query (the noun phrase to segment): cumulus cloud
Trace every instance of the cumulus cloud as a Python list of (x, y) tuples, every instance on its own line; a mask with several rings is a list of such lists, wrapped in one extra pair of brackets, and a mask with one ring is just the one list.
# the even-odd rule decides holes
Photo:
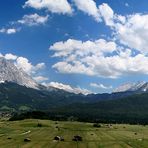
[(96, 21), (100, 22), (101, 21), (101, 17), (97, 7), (96, 4), (97, 3), (93, 0), (73, 0), (73, 1), (78, 9), (87, 14), (90, 16), (92, 16)]
[(9, 25), (6, 25), (10, 27), (9, 28), (7, 27), (2, 27), (4, 28), (0, 29), (0, 33), (4, 33), (10, 35), (10, 34), (14, 34), (18, 32), (22, 29), (23, 25), (30, 26), (28, 27), (34, 26), (43, 25), (48, 21), (49, 15), (43, 16), (39, 15), (36, 13), (32, 14), (26, 15), (24, 15), (21, 20), (9, 22)]
[[(109, 78), (117, 78), (123, 75), (136, 74), (148, 74), (148, 69), (146, 65), (148, 64), (148, 57), (140, 53), (133, 55), (134, 50), (119, 47), (113, 42), (100, 39), (93, 42), (91, 41), (86, 41), (84, 42), (70, 39), (64, 42), (58, 42), (52, 45), (49, 49), (53, 51), (54, 51), (53, 57), (59, 57), (59, 61), (52, 66), (54, 68), (59, 72), (62, 73), (68, 73), (83, 74), (87, 75), (94, 76)], [(137, 65), (138, 62), (138, 67)]]
[(36, 13), (35, 14), (25, 15), (24, 15), (22, 19), (17, 21), (18, 23), (30, 26), (34, 26), (44, 24), (48, 21), (49, 16), (48, 15), (44, 16), (41, 16)]
[[(104, 70), (103, 65), (103, 57), (108, 54), (111, 54), (118, 49), (116, 49), (116, 45), (115, 43), (111, 41), (107, 42), (107, 41), (103, 39), (99, 39), (95, 41), (89, 41), (81, 42), (83, 41), (68, 39), (70, 40), (68, 40), (64, 42), (58, 42), (52, 45), (49, 49), (55, 51), (53, 57), (58, 57), (62, 58), (62, 61), (60, 61), (54, 64), (52, 67), (56, 69), (60, 72), (65, 73), (79, 73), (89, 75), (93, 75), (104, 76), (111, 75), (112, 71), (107, 70), (103, 72), (100, 68), (102, 67)], [(99, 62), (100, 60), (100, 64)]]
[(6, 54), (5, 54), (4, 58), (8, 60), (16, 60), (17, 58), (17, 56), (10, 53)]
[(44, 82), (48, 80), (48, 78), (43, 76), (38, 76), (38, 73), (41, 73), (41, 69), (42, 70), (46, 67), (45, 64), (46, 63), (39, 63), (35, 65), (32, 64), (27, 58), (23, 57), (16, 57), (18, 58), (14, 60), (14, 62), (17, 67), (17, 68), (21, 69), (27, 73), (27, 74), (32, 76), (34, 80), (35, 80), (40, 83), (43, 82)]
[(148, 52), (148, 44), (147, 40), (148, 36), (148, 15), (146, 14), (133, 14), (135, 15), (130, 15), (126, 16), (126, 22), (124, 23), (120, 23), (114, 24), (114, 26), (115, 38), (119, 40), (122, 44), (134, 49), (135, 49), (145, 54), (147, 54)]
[(148, 54), (148, 44), (147, 40), (148, 36), (148, 14), (144, 13), (137, 13), (130, 15), (125, 15), (125, 16), (118, 14), (116, 14), (108, 4), (104, 3), (103, 4), (99, 6), (99, 11), (106, 25), (110, 27), (113, 35), (114, 39), (119, 41), (122, 45), (127, 46), (132, 49), (134, 49), (144, 54)]
[(22, 69), (29, 74), (32, 72), (32, 65), (27, 58), (22, 57), (19, 57), (16, 59), (16, 63), (15, 64), (17, 67)]
[(60, 13), (65, 14), (72, 14), (72, 10), (73, 11), (70, 5), (67, 0), (27, 0), (25, 3), (24, 7), (23, 5), (24, 9), (26, 7), (31, 7), (39, 10), (41, 9), (45, 9), (53, 13), (57, 13), (62, 14)]
[(24, 71), (30, 75), (33, 74), (42, 69), (45, 68), (45, 63), (40, 63), (36, 65), (32, 65), (31, 61), (30, 63), (29, 60), (27, 58), (23, 57), (18, 57), (15, 62), (15, 65), (19, 68), (23, 69)]
[(112, 26), (113, 24), (114, 12), (113, 11), (108, 4), (104, 3), (103, 4), (99, 6), (99, 11), (104, 20), (106, 24), (107, 25)]
[(38, 70), (43, 69), (46, 67), (45, 63), (38, 63), (34, 68), (34, 70)]
[(86, 89), (85, 89), (78, 87), (72, 87), (72, 86), (57, 82), (51, 82), (49, 83), (43, 83), (43, 85), (50, 87), (52, 87), (64, 90), (68, 92), (74, 93), (77, 94), (84, 94), (85, 95), (93, 93), (92, 92)]
[(95, 88), (102, 89), (112, 89), (112, 86), (105, 86), (104, 84), (98, 83), (100, 84), (94, 83), (90, 83), (90, 86)]
[(104, 3), (98, 6), (97, 5), (95, 1), (93, 0), (73, 0), (74, 3), (79, 10), (89, 15), (90, 16), (91, 16), (98, 22), (102, 22), (102, 20), (104, 20), (106, 25), (112, 26), (113, 24), (114, 16), (114, 12), (107, 3)]
[(9, 35), (10, 34), (14, 34), (18, 31), (20, 30), (14, 28), (10, 28), (6, 29), (7, 28), (2, 28), (1, 30), (0, 28), (0, 33), (4, 33)]
[(49, 79), (47, 77), (39, 76), (35, 76), (37, 77), (33, 77), (33, 79), (40, 83), (43, 82), (47, 81)]
[[(57, 52), (52, 56), (57, 57), (66, 57), (73, 54), (73, 55), (82, 57), (85, 56), (93, 54), (100, 55), (102, 55), (104, 53), (111, 53), (116, 50), (116, 44), (113, 42), (112, 41), (108, 42), (106, 40), (102, 39), (100, 39), (93, 41), (87, 40), (89, 41), (84, 41), (84, 42), (80, 40), (68, 39), (67, 41), (63, 42), (64, 41), (57, 42), (51, 46), (50, 47), (50, 48), (48, 49), (53, 50)], [(71, 58), (75, 58), (73, 57), (71, 56)]]

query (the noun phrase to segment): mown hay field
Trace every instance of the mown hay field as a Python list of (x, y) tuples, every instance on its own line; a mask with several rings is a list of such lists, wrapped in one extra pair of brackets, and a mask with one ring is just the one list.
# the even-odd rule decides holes
[[(28, 119), (30, 120), (14, 121), (0, 121), (0, 148), (132, 148), (148, 148), (148, 126), (136, 125), (114, 124), (101, 124), (100, 128), (93, 127), (93, 123), (71, 122), (59, 122), (46, 120)], [(82, 141), (74, 141), (72, 140), (75, 135), (78, 135), (82, 137)], [(57, 136), (64, 138), (64, 141), (53, 140)], [(30, 141), (26, 142), (23, 140), (27, 137)]]

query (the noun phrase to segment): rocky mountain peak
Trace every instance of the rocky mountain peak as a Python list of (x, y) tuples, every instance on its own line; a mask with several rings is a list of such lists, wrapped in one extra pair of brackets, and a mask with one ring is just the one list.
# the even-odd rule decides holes
[(30, 76), (21, 69), (19, 69), (15, 66), (13, 62), (10, 61), (3, 58), (0, 58), (0, 82), (3, 83), (6, 81), (11, 82), (18, 83), (16, 84), (22, 85), (28, 87), (37, 89), (38, 88), (38, 84), (35, 82), (36, 81), (32, 79), (31, 76)]

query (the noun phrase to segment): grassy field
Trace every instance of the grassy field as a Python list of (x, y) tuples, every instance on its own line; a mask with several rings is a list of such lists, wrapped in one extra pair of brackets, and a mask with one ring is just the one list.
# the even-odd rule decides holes
[[(102, 124), (101, 128), (96, 128), (92, 126), (94, 125), (90, 123), (70, 122), (59, 122), (44, 120), (25, 120), (21, 121), (16, 121), (12, 122), (6, 121), (1, 121), (0, 124), (0, 148), (132, 148), (130, 147), (137, 148), (148, 148), (148, 126), (136, 125), (121, 125), (117, 124), (117, 125), (114, 124), (110, 126), (105, 124)], [(78, 142), (72, 141), (72, 139), (74, 135), (79, 135), (83, 138), (83, 142)], [(65, 141), (56, 141), (52, 139), (56, 136), (61, 136), (63, 137)], [(25, 137), (26, 138), (30, 138), (31, 142), (24, 142)], [(42, 123), (42, 127), (37, 127), (38, 123)]]

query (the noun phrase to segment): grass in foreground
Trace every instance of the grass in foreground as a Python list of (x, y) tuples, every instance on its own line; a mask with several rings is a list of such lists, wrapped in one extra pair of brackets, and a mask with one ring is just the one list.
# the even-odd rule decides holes
[[(58, 122), (46, 120), (24, 120), (22, 121), (12, 121), (14, 122), (6, 121), (1, 121), (0, 124), (0, 148), (132, 148), (130, 147), (137, 148), (147, 148), (148, 146), (148, 126), (137, 125), (111, 124), (113, 125), (102, 124), (101, 128), (96, 128), (92, 126), (94, 125), (90, 123), (70, 122)], [(75, 135), (79, 135), (84, 139), (80, 142), (76, 142), (72, 140)], [(60, 136), (64, 138), (64, 141), (57, 141), (53, 140), (55, 136)], [(28, 138), (32, 141), (28, 142), (24, 142), (24, 138)], [(37, 127), (38, 123), (39, 123), (43, 126), (41, 127)]]

